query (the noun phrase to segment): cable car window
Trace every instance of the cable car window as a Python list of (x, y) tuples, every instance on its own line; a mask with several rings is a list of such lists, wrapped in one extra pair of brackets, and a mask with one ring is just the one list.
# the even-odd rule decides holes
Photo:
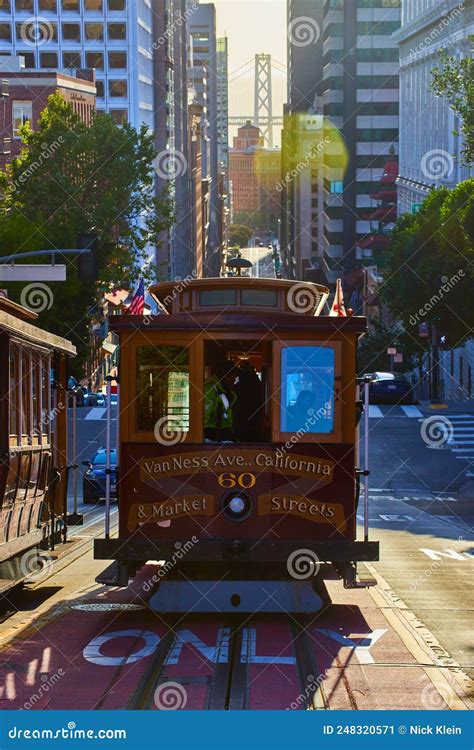
[(278, 299), (277, 292), (270, 290), (241, 290), (241, 305), (273, 307), (277, 307)]
[(137, 347), (136, 373), (137, 377), (137, 400), (138, 404), (137, 417), (138, 422), (137, 427), (139, 431), (154, 431), (156, 435), (165, 434), (169, 432), (176, 432), (185, 433), (189, 431), (189, 352), (186, 348), (172, 345), (156, 346), (149, 346)]
[(213, 306), (232, 305), (236, 305), (237, 299), (237, 293), (235, 289), (226, 290), (217, 289), (219, 290), (201, 291), (199, 295), (199, 300), (200, 306)]
[(282, 348), (281, 371), (282, 396), (280, 413), (281, 419), (281, 432), (330, 433), (334, 431), (334, 391), (335, 369), (335, 352), (333, 348), (318, 346), (294, 346)]

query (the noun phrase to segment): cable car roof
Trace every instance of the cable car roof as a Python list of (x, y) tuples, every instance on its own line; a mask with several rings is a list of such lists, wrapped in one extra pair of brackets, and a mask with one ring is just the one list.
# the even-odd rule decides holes
[(329, 294), (329, 288), (310, 282), (298, 282), (287, 280), (235, 276), (199, 279), (186, 279), (156, 284), (149, 289), (150, 294), (163, 312), (172, 315), (183, 312), (204, 312), (213, 310), (226, 311), (236, 310), (250, 312), (265, 311), (265, 313), (291, 313), (299, 315), (303, 314), (313, 317), (321, 314)]

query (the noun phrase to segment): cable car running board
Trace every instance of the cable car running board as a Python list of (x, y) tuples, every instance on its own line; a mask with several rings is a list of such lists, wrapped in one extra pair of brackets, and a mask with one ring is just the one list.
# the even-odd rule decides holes
[(150, 597), (149, 605), (152, 610), (162, 613), (232, 613), (298, 613), (311, 614), (321, 610), (325, 602), (324, 594), (316, 591), (309, 581), (274, 581), (270, 580), (220, 581), (211, 580), (205, 581), (163, 580), (156, 592)]

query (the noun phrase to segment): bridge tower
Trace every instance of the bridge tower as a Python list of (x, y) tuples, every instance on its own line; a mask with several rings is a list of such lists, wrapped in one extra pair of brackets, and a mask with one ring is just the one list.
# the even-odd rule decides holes
[(269, 147), (273, 147), (273, 127), (272, 94), (271, 59), (271, 54), (255, 54), (255, 79), (254, 102), (254, 124), (260, 128), (266, 144)]

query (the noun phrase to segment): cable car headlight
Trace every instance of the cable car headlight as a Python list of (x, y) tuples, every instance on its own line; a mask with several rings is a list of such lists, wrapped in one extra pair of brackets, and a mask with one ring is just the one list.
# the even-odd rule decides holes
[(223, 508), (224, 513), (229, 520), (238, 521), (247, 518), (252, 509), (252, 503), (245, 493), (234, 493), (229, 495), (224, 499)]

